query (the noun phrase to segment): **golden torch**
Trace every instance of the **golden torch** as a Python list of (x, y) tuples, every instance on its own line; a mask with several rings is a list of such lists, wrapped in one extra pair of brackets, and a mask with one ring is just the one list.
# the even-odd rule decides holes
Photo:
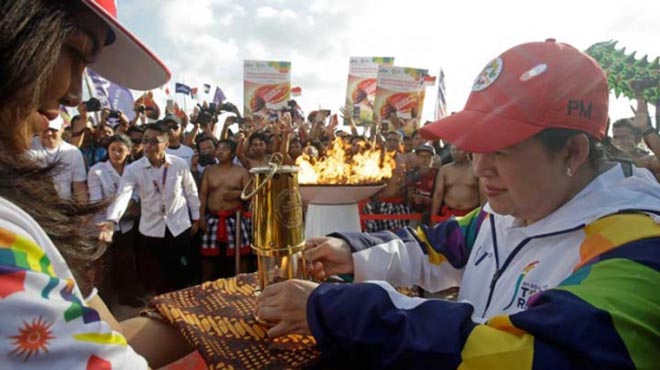
[(241, 196), (243, 200), (252, 199), (252, 247), (257, 255), (259, 284), (262, 291), (269, 284), (289, 279), (307, 279), (303, 255), (304, 243), (304, 233), (302, 199), (300, 194), (298, 182), (298, 168), (291, 166), (281, 166), (281, 155), (276, 154), (273, 161), (266, 167), (257, 167), (250, 170), (254, 187), (250, 194), (246, 194), (250, 184), (244, 190)]

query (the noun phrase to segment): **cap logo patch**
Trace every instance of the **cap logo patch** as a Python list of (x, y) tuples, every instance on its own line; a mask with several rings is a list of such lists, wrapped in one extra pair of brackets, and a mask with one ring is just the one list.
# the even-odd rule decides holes
[(485, 89), (494, 83), (497, 79), (501, 73), (503, 65), (502, 59), (499, 56), (487, 64), (486, 66), (477, 77), (474, 82), (472, 89), (473, 92), (481, 91)]
[(539, 64), (524, 73), (520, 76), (520, 81), (524, 82), (529, 80), (543, 73), (547, 70), (547, 64)]

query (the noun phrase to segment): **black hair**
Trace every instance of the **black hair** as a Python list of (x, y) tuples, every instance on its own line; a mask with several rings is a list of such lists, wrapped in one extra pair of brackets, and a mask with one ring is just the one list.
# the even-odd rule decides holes
[[(89, 263), (103, 254), (105, 247), (98, 244), (97, 236), (94, 232), (94, 216), (105, 209), (107, 201), (90, 204), (59, 198), (51, 179), (58, 171), (56, 162), (44, 168), (33, 159), (22, 154), (29, 144), (28, 114), (37, 110), (40, 98), (49, 92), (49, 82), (53, 74), (67, 36), (76, 28), (72, 14), (75, 8), (85, 6), (77, 2), (58, 2), (43, 0), (28, 0), (18, 2), (0, 1), (0, 43), (4, 56), (0, 61), (0, 123), (0, 196), (12, 203), (30, 215), (45, 232), (64, 258), (71, 269), (83, 294), (87, 294), (91, 289), (85, 274), (89, 269)], [(64, 101), (63, 104), (72, 105), (72, 101)]]
[(106, 145), (106, 150), (110, 145), (115, 142), (119, 142), (123, 144), (128, 148), (130, 153), (132, 147), (132, 143), (129, 137), (123, 134), (113, 134), (109, 139)]
[(251, 135), (250, 136), (248, 140), (248, 144), (251, 146), (254, 140), (258, 139), (264, 141), (267, 145), (269, 142), (269, 137), (268, 137), (264, 134), (260, 132), (256, 132)]
[(552, 154), (556, 153), (563, 148), (571, 137), (579, 134), (583, 134), (587, 136), (589, 144), (589, 155), (588, 159), (591, 166), (595, 168), (602, 162), (610, 158), (621, 158), (622, 153), (611, 145), (607, 139), (601, 142), (591, 135), (580, 130), (563, 128), (548, 128), (543, 130), (534, 136), (545, 148), (548, 151)]
[(145, 125), (144, 132), (151, 129), (159, 132), (166, 135), (167, 136), (169, 136), (169, 131), (166, 125), (161, 121), (158, 122)]
[(195, 142), (195, 146), (198, 152), (200, 151), (200, 144), (205, 141), (211, 141), (215, 149), (218, 145), (218, 141), (215, 137), (205, 134), (203, 134), (196, 137)]
[(181, 126), (179, 119), (176, 116), (172, 115), (167, 115), (160, 121), (158, 121), (167, 127), (168, 123), (173, 123), (177, 125), (177, 126)]
[(224, 144), (228, 145), (232, 154), (235, 154), (237, 149), (237, 144), (235, 141), (227, 139), (222, 139), (217, 142), (217, 145)]
[(131, 134), (133, 132), (137, 132), (141, 134), (145, 133), (144, 132), (144, 129), (140, 126), (130, 126), (127, 131), (127, 134)]

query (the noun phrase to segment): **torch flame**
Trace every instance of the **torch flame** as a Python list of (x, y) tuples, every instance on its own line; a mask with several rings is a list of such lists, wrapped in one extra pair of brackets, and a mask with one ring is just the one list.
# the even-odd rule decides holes
[(296, 164), (299, 168), (298, 179), (300, 184), (313, 184), (360, 185), (381, 183), (385, 180), (391, 178), (395, 166), (394, 153), (384, 153), (381, 149), (362, 147), (360, 152), (352, 156), (348, 154), (344, 148), (344, 141), (339, 137), (334, 140), (332, 147), (326, 151), (326, 156), (318, 159), (313, 158), (304, 153), (296, 160)]

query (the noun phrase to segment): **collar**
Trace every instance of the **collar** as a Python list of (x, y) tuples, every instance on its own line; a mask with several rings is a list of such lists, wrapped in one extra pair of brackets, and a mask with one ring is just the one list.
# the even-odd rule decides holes
[(496, 220), (500, 226), (506, 229), (519, 231), (527, 236), (532, 236), (570, 229), (582, 224), (589, 224), (600, 218), (623, 210), (638, 209), (660, 209), (660, 189), (656, 182), (651, 181), (651, 175), (645, 170), (635, 169), (632, 176), (625, 177), (621, 164), (617, 164), (599, 175), (570, 200), (559, 208), (542, 219), (528, 226), (522, 226), (519, 220), (511, 216), (505, 215), (498, 215), (487, 203), (483, 209), (487, 212), (498, 216)]
[[(154, 168), (151, 163), (147, 157), (143, 155), (141, 159), (139, 161), (143, 162), (141, 163), (142, 167), (147, 168)], [(165, 154), (165, 159), (164, 164), (167, 168), (168, 167), (172, 164), (171, 157), (169, 154)]]

